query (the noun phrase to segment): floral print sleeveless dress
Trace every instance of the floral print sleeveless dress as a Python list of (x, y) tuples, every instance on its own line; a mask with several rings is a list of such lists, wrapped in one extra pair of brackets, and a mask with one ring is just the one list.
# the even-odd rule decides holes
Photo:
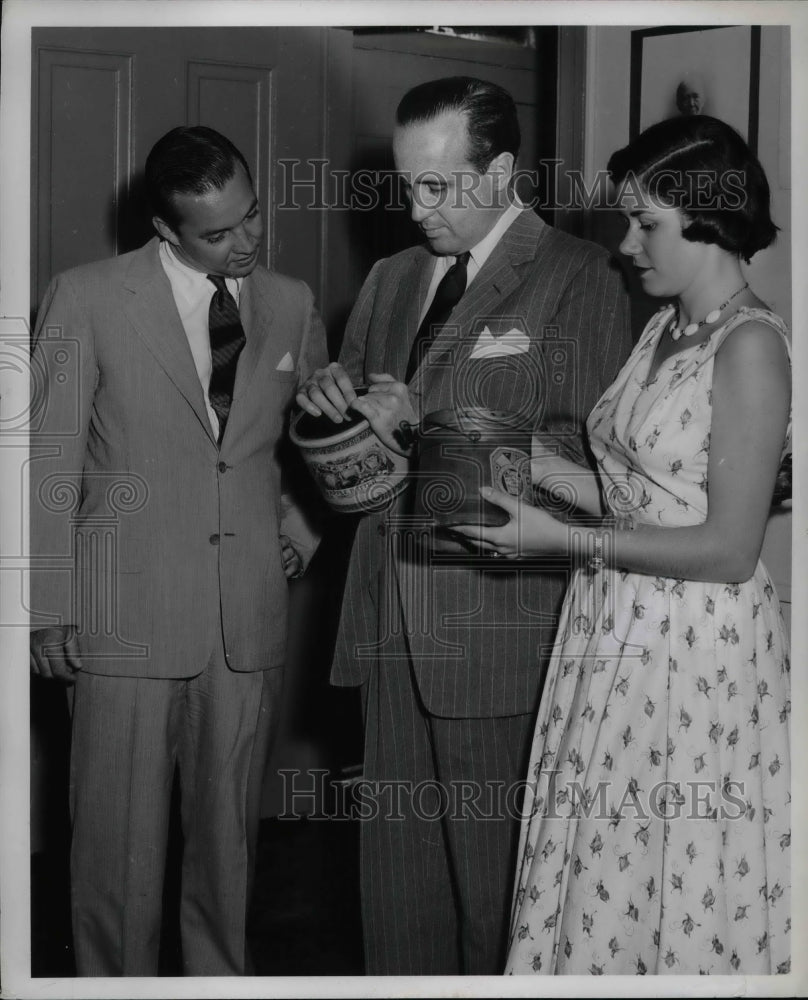
[[(790, 972), (789, 646), (779, 604), (766, 568), (759, 562), (752, 578), (743, 584), (684, 581), (607, 569), (579, 569), (571, 580), (537, 719), (521, 831), (507, 973), (594, 974), (766, 974)], [(668, 359), (650, 381), (648, 375), (656, 346), (672, 313), (668, 306), (653, 317), (620, 374), (589, 416), (588, 431), (610, 507), (632, 508), (636, 522), (672, 527), (699, 524), (706, 518), (713, 361), (718, 346), (745, 319), (761, 319), (788, 337), (782, 319), (765, 310), (741, 309), (707, 340)]]

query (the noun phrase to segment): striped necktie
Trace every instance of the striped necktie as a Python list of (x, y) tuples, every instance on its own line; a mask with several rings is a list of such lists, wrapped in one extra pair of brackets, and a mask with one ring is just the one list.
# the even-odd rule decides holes
[(238, 359), (246, 341), (236, 302), (226, 286), (224, 277), (217, 275), (206, 275), (216, 289), (209, 306), (209, 334), (211, 347), (212, 369), (209, 387), (209, 397), (210, 403), (219, 420), (218, 444), (222, 441), (231, 406)]

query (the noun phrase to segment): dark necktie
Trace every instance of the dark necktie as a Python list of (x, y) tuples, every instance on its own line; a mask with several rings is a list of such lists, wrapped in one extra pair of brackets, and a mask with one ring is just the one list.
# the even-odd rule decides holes
[(468, 251), (457, 256), (455, 264), (450, 267), (437, 287), (434, 297), (420, 325), (410, 352), (405, 378), (405, 382), (409, 382), (440, 329), (446, 322), (452, 310), (465, 292), (467, 281), (467, 266), (470, 255)]
[(216, 289), (209, 306), (209, 334), (211, 347), (212, 369), (209, 387), (209, 401), (219, 420), (219, 430), (218, 443), (221, 444), (232, 401), (238, 359), (246, 339), (235, 300), (225, 285), (225, 279), (218, 275), (206, 275)]

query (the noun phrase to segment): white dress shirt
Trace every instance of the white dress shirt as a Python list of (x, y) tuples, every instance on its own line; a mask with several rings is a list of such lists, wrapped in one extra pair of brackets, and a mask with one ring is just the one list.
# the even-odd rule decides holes
[[(218, 439), (219, 429), (219, 420), (209, 401), (209, 387), (212, 370), (211, 348), (208, 323), (210, 303), (216, 289), (205, 273), (194, 269), (179, 259), (168, 242), (162, 239), (159, 248), (160, 261), (171, 285), (173, 295), (187, 338), (199, 380), (203, 390), (206, 409), (214, 437)], [(226, 277), (225, 282), (238, 307), (242, 280)]]

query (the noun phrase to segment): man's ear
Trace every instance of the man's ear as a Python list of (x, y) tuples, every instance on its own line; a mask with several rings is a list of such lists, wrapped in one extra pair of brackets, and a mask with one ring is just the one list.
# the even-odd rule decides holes
[(503, 151), (495, 157), (491, 161), (486, 172), (492, 175), (495, 190), (502, 192), (506, 190), (514, 169), (515, 161), (512, 153)]
[(153, 216), (152, 221), (153, 225), (159, 236), (174, 246), (178, 246), (180, 241), (178, 236), (172, 228), (162, 219), (158, 216)]

